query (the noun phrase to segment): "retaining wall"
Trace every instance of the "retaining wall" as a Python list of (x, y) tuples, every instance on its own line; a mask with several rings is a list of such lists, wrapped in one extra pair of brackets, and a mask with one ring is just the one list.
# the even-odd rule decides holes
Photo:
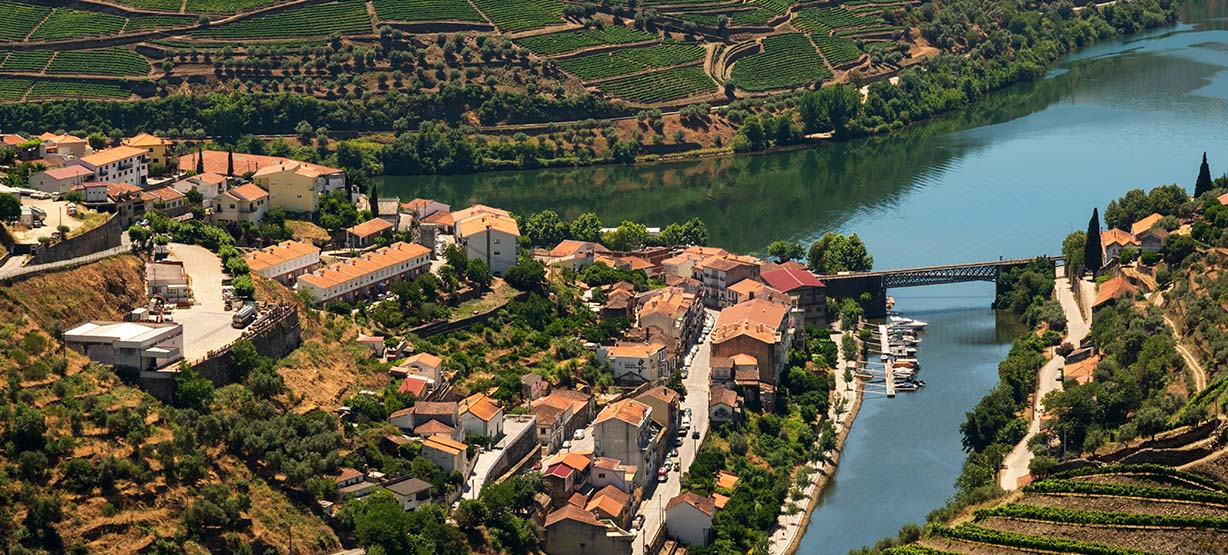
[(97, 253), (120, 245), (123, 231), (120, 226), (118, 215), (112, 214), (105, 223), (76, 237), (73, 237), (46, 247), (39, 246), (33, 250), (33, 258), (28, 264), (42, 264), (61, 261)]

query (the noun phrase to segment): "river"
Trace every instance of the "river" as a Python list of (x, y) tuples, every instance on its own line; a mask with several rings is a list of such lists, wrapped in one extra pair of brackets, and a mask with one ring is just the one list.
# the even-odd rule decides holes
[[(636, 166), (616, 166), (439, 177), (387, 177), (382, 187), (384, 194), (432, 197), (458, 206), (476, 200), (512, 210), (553, 209), (566, 217), (593, 210), (610, 226), (628, 218), (652, 226), (699, 216), (709, 225), (713, 243), (737, 251), (760, 252), (775, 238), (810, 242), (826, 231), (856, 232), (867, 242), (878, 269), (1058, 253), (1067, 232), (1085, 228), (1091, 206), (1102, 206), (1128, 189), (1176, 182), (1192, 190), (1202, 152), (1207, 151), (1214, 176), (1228, 169), (1228, 1), (1189, 3), (1177, 26), (1097, 45), (1071, 56), (1051, 70), (1044, 80), (989, 95), (974, 106), (896, 134), (791, 152)], [(900, 310), (931, 323), (920, 351), (926, 390), (889, 399), (867, 399), (847, 441), (839, 469), (812, 518), (799, 552), (805, 555), (838, 555), (895, 533), (904, 523), (920, 522), (951, 495), (964, 458), (958, 428), (966, 413), (997, 381), (996, 368), (1019, 327), (991, 312), (992, 284), (965, 284), (892, 291)]]

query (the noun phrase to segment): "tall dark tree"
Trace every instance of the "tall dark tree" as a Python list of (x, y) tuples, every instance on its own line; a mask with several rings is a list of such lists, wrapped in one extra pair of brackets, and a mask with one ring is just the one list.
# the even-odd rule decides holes
[(198, 144), (197, 158), (196, 169), (197, 174), (201, 174), (204, 173), (203, 154), (202, 148), (200, 144)]
[(228, 162), (227, 171), (227, 176), (234, 177), (234, 170), (233, 149), (228, 149), (228, 157), (227, 164)]
[(1206, 152), (1204, 152), (1194, 191), (1194, 197), (1196, 198), (1211, 190), (1214, 186), (1210, 173)]
[(1103, 254), (1101, 250), (1100, 237), (1101, 237), (1100, 222), (1098, 212), (1098, 208), (1094, 208), (1093, 213), (1088, 223), (1086, 243), (1084, 247), (1084, 258), (1083, 265), (1095, 275), (1103, 265)]

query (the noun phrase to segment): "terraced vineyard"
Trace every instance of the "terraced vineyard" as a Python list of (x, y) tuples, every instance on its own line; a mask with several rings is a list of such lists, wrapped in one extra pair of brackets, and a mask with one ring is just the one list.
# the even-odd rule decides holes
[(468, 2), (452, 0), (374, 0), (373, 3), (380, 20), (409, 21), (430, 21), (451, 20), (484, 22), (483, 18)]
[(305, 36), (328, 36), (334, 33), (349, 34), (369, 34), (373, 33), (370, 17), (362, 0), (340, 0), (334, 2), (306, 6), (255, 17), (192, 32), (192, 36), (205, 38), (234, 39), (250, 38), (254, 39)]
[(814, 19), (831, 29), (835, 29), (873, 24), (884, 23), (883, 18), (873, 15), (859, 15), (841, 6), (832, 7), (828, 6), (810, 8), (799, 12), (799, 17), (806, 13), (805, 17)]
[(67, 50), (59, 52), (47, 68), (47, 74), (91, 74), (125, 76), (144, 76), (150, 72), (151, 66), (149, 62), (132, 51), (119, 47), (90, 50)]
[(67, 39), (85, 36), (119, 34), (126, 22), (126, 18), (105, 13), (81, 11), (60, 8), (56, 8), (42, 24), (38, 26), (30, 36), (30, 40), (48, 40)]
[(115, 0), (119, 3), (136, 8), (144, 9), (173, 11), (178, 12), (182, 4), (181, 0)]
[(661, 68), (699, 61), (703, 59), (705, 51), (701, 45), (694, 43), (674, 43), (670, 42), (646, 47), (617, 50), (610, 52), (593, 54), (562, 60), (555, 62), (563, 69), (585, 81), (589, 81), (637, 72), (655, 68)]
[(160, 28), (167, 28), (189, 26), (197, 23), (197, 18), (189, 15), (178, 16), (170, 15), (151, 15), (138, 17), (129, 18), (128, 23), (125, 29), (125, 33)]
[(51, 58), (54, 52), (50, 50), (24, 50), (10, 52), (0, 65), (0, 70), (9, 71), (32, 72), (42, 72)]
[(45, 7), (18, 3), (10, 0), (0, 0), (0, 13), (4, 13), (4, 17), (0, 17), (0, 39), (12, 41), (21, 41), (52, 11)]
[(503, 32), (512, 32), (543, 27), (562, 23), (563, 3), (557, 0), (473, 0), (475, 4), (487, 18)]
[(245, 11), (285, 2), (290, 0), (187, 0), (186, 5), (186, 11), (190, 13), (230, 13), (240, 11)]
[(928, 536), (921, 543), (887, 550), (892, 555), (935, 555), (1015, 551), (1024, 552), (1071, 553), (1094, 555), (1180, 555), (1192, 553), (1224, 553), (1224, 532), (1228, 530), (1228, 486), (1205, 475), (1153, 464), (1090, 467), (1056, 475), (1025, 487), (1023, 497), (1014, 502), (974, 510), (973, 521), (953, 526), (931, 525)]
[(57, 98), (76, 98), (95, 99), (128, 98), (131, 94), (117, 85), (90, 83), (79, 83), (64, 81), (36, 81), (28, 93), (27, 100), (41, 100)]
[(610, 25), (600, 29), (585, 29), (545, 34), (521, 38), (516, 40), (521, 46), (539, 55), (547, 56), (571, 52), (582, 49), (612, 44), (622, 44), (638, 42), (654, 39), (657, 35), (626, 27)]
[(812, 36), (812, 39), (829, 63), (833, 65), (839, 65), (854, 61), (861, 57), (862, 52), (853, 41), (844, 38), (836, 37)]
[(0, 100), (5, 101), (15, 101), (20, 100), (27, 90), (29, 90), (32, 83), (30, 80), (18, 79), (0, 78)]
[(739, 60), (734, 64), (731, 75), (740, 88), (751, 92), (802, 86), (829, 78), (832, 74), (805, 35), (800, 33), (766, 36), (763, 41), (763, 51)]
[(657, 72), (632, 76), (602, 83), (599, 88), (608, 93), (634, 102), (645, 103), (664, 102), (698, 94), (716, 92), (717, 86), (704, 71), (702, 67), (688, 66), (686, 67), (669, 69)]

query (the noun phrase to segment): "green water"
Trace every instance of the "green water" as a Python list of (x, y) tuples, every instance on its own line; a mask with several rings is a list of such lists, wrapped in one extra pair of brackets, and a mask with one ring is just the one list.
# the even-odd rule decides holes
[[(991, 95), (973, 107), (893, 135), (776, 154), (627, 167), (602, 167), (445, 177), (387, 177), (382, 190), (406, 198), (425, 195), (458, 205), (478, 201), (518, 211), (552, 209), (568, 217), (593, 210), (609, 225), (626, 218), (657, 226), (699, 215), (711, 229), (713, 243), (737, 251), (761, 251), (774, 239), (812, 240), (826, 231), (856, 232), (865, 239), (880, 268), (1056, 254), (1066, 233), (1084, 228), (1092, 206), (1102, 206), (1127, 189), (1176, 182), (1192, 189), (1201, 153), (1207, 150), (1215, 176), (1228, 168), (1228, 2), (1193, 3), (1176, 27), (1099, 45), (1070, 57), (1041, 81)], [(949, 497), (963, 461), (958, 429), (965, 413), (997, 382), (996, 367), (1019, 329), (990, 312), (992, 284), (967, 284), (892, 291), (899, 309), (931, 323), (919, 355), (929, 388), (893, 399), (867, 399), (849, 437), (839, 470), (802, 543), (800, 554), (841, 554), (891, 534), (907, 522), (919, 522)]]

